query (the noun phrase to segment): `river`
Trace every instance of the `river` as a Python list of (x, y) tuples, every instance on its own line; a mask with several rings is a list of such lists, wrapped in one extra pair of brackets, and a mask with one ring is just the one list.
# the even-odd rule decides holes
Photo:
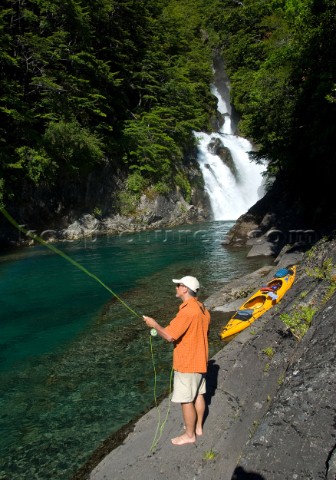
[[(105, 439), (154, 404), (153, 386), (156, 378), (156, 396), (169, 392), (172, 346), (158, 337), (152, 337), (139, 316), (145, 314), (153, 316), (165, 324), (174, 316), (179, 304), (172, 279), (191, 273), (200, 279), (200, 300), (204, 299), (230, 280), (252, 271), (267, 263), (266, 259), (247, 259), (245, 248), (229, 250), (221, 245), (221, 241), (234, 222), (215, 221), (206, 224), (188, 225), (173, 229), (97, 238), (95, 241), (80, 241), (58, 245), (60, 249), (95, 275), (123, 300), (138, 315), (135, 315), (96, 281), (58, 255), (41, 246), (26, 248), (0, 256), (1, 326), (0, 400), (1, 454), (0, 479), (17, 480), (69, 480)], [(210, 342), (211, 355), (224, 346), (217, 337), (225, 318), (218, 314), (213, 319)], [(156, 371), (154, 379), (153, 361)]]

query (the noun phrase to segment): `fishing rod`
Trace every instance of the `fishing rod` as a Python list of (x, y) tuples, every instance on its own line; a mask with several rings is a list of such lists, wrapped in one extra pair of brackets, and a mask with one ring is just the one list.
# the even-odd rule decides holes
[[(139, 314), (133, 309), (116, 293), (110, 288), (99, 278), (79, 263), (67, 255), (58, 248), (42, 239), (42, 238), (31, 231), (26, 229), (21, 225), (19, 225), (16, 221), (7, 211), (3, 206), (0, 206), (0, 211), (11, 224), (18, 230), (25, 235), (31, 238), (35, 241), (49, 249), (69, 262), (84, 273), (96, 281), (109, 292), (126, 308), (134, 315), (138, 318), (143, 318), (143, 315)], [(152, 337), (157, 336), (157, 332), (153, 327), (150, 331), (150, 345), (154, 375), (154, 401), (158, 411), (158, 424), (153, 442), (150, 448), (153, 452), (162, 434), (163, 429), (169, 414), (170, 405), (169, 403), (167, 414), (164, 422), (160, 425), (161, 422), (160, 413), (157, 402), (156, 385), (156, 369), (155, 365), (152, 341)], [(170, 381), (170, 392), (171, 394), (172, 374), (171, 372)], [(157, 438), (158, 433), (159, 437)]]

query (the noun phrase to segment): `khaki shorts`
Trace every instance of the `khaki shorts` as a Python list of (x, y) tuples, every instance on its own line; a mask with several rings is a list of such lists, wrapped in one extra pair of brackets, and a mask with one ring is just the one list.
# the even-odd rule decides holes
[(171, 401), (177, 403), (188, 403), (193, 402), (196, 398), (198, 394), (206, 394), (206, 389), (205, 374), (197, 373), (183, 373), (174, 371), (174, 382), (173, 393)]

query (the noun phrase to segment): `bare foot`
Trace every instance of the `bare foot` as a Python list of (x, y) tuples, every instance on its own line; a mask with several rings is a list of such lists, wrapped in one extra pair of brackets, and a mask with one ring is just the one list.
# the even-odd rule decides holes
[(195, 443), (196, 439), (196, 436), (194, 435), (191, 437), (189, 437), (186, 433), (178, 437), (171, 439), (171, 442), (175, 445), (181, 445), (191, 443)]

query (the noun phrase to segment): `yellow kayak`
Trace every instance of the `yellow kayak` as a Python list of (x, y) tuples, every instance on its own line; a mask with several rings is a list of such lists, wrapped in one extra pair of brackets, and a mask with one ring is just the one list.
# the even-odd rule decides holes
[(272, 279), (266, 285), (262, 287), (249, 298), (235, 313), (223, 328), (220, 334), (221, 339), (224, 339), (245, 329), (251, 325), (255, 320), (280, 301), (293, 284), (296, 273), (296, 265), (285, 268), (282, 268), (277, 271)]

